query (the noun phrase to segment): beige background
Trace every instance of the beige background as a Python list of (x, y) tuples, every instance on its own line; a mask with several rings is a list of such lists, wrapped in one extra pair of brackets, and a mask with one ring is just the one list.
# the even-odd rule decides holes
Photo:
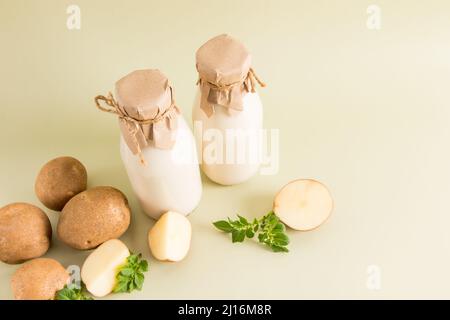
[[(131, 201), (134, 219), (123, 239), (132, 250), (143, 252), (151, 265), (143, 291), (127, 295), (113, 295), (110, 299), (224, 298), (450, 298), (450, 203), (449, 101), (450, 97), (450, 3), (446, 1), (375, 1), (382, 8), (382, 28), (378, 31), (369, 30), (366, 25), (368, 1), (118, 1), (64, 1), (0, 0), (0, 147), (0, 206), (17, 201), (25, 201), (40, 205), (33, 192), (34, 179), (41, 165), (55, 156), (71, 155), (80, 159), (88, 168), (90, 185), (112, 185), (124, 191)], [(265, 128), (280, 128), (280, 170), (276, 176), (256, 176), (245, 184), (223, 188), (204, 179), (204, 193), (200, 205), (190, 217), (194, 231), (190, 255), (179, 264), (160, 263), (151, 258), (146, 243), (146, 232), (153, 222), (142, 213), (130, 188), (118, 151), (119, 130), (115, 119), (96, 110), (92, 98), (111, 89), (115, 81), (134, 69), (158, 67), (172, 80), (180, 107), (189, 122), (197, 77), (194, 65), (194, 51), (209, 38), (225, 32), (241, 39), (253, 53), (255, 70), (269, 84), (261, 93), (265, 108)], [(318, 230), (306, 233), (288, 231), (292, 241), (289, 254), (274, 254), (251, 241), (241, 245), (233, 245), (227, 237), (212, 228), (211, 221), (237, 213), (253, 218), (270, 211), (274, 193), (288, 181), (301, 177), (311, 177), (326, 183), (333, 193), (336, 207), (331, 219)], [(65, 265), (81, 263), (88, 253), (70, 249), (55, 239), (46, 256), (58, 259)], [(66, 7), (73, 2), (80, 6), (82, 22), (79, 32), (66, 29)], [(0, 299), (10, 299), (9, 278), (17, 267), (0, 263)], [(374, 264), (381, 269), (382, 288), (377, 291), (367, 290), (367, 267)], [(46, 210), (54, 226), (59, 214)]]

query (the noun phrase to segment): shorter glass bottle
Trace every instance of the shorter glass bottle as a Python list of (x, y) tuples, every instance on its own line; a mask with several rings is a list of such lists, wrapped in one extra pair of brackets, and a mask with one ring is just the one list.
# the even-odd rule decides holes
[(168, 211), (174, 211), (187, 215), (195, 209), (201, 199), (202, 189), (195, 142), (192, 132), (175, 104), (172, 88), (169, 84), (168, 79), (158, 70), (137, 70), (120, 79), (115, 85), (115, 99), (111, 94), (107, 97), (101, 96), (96, 97), (96, 104), (101, 110), (117, 114), (121, 131), (120, 146), (120, 153), (132, 187), (143, 209), (150, 217), (158, 219), (160, 215)]
[(231, 185), (241, 183), (249, 179), (258, 172), (261, 162), (261, 137), (263, 122), (263, 107), (259, 96), (255, 89), (256, 83), (265, 86), (257, 77), (251, 67), (251, 55), (242, 43), (228, 35), (224, 34), (212, 38), (200, 47), (196, 54), (196, 67), (199, 74), (198, 88), (192, 114), (198, 149), (201, 153), (201, 169), (212, 181), (224, 185)]

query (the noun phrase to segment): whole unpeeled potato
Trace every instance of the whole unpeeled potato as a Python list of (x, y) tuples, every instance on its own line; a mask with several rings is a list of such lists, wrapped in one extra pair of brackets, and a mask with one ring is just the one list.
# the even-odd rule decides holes
[(39, 258), (28, 261), (18, 269), (14, 273), (11, 280), (11, 286), (15, 300), (53, 300), (57, 291), (61, 290), (70, 281), (70, 276), (63, 266), (57, 260), (46, 258)]
[(35, 186), (35, 192), (40, 201), (48, 208), (53, 210), (60, 211), (71, 198), (82, 191), (86, 190), (87, 184), (87, 171), (81, 162), (74, 158), (70, 157), (58, 157), (45, 164), (40, 171), (36, 179)]
[(112, 187), (101, 186), (92, 188), (80, 193), (74, 197), (65, 205), (60, 216), (57, 227), (57, 234), (59, 239), (73, 248), (82, 250), (94, 248), (108, 240), (118, 238), (126, 231), (130, 223), (131, 215), (127, 199), (122, 192)]
[(12, 203), (0, 209), (0, 260), (11, 264), (20, 263), (26, 260), (39, 257), (46, 253), (50, 245), (51, 241), (52, 231), (50, 222), (46, 214), (39, 208), (33, 205), (25, 203)]

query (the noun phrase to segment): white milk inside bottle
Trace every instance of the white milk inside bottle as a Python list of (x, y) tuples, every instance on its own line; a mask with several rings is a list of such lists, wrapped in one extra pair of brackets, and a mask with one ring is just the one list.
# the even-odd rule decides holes
[(158, 70), (139, 70), (133, 72), (116, 82), (115, 95), (116, 100), (111, 96), (104, 100), (119, 117), (119, 123), (121, 131), (120, 144), (120, 153), (132, 187), (144, 211), (151, 217), (157, 219), (162, 214), (168, 211), (174, 211), (187, 215), (195, 209), (201, 198), (202, 188), (194, 137), (189, 127), (174, 102), (173, 91), (166, 77)]
[(261, 162), (261, 142), (263, 115), (262, 103), (258, 94), (255, 90), (256, 83), (265, 86), (256, 76), (251, 66), (251, 56), (246, 48), (238, 41), (227, 35), (220, 35), (210, 40), (198, 49), (196, 56), (196, 65), (199, 75), (198, 89), (193, 109), (194, 130), (196, 134), (197, 146), (201, 154), (201, 167), (203, 171), (211, 180), (223, 185), (232, 185), (246, 181), (258, 172)]

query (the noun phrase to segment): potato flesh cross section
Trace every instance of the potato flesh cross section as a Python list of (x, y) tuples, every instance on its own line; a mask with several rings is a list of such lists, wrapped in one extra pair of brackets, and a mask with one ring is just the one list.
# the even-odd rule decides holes
[(174, 262), (181, 261), (187, 254), (190, 248), (191, 236), (192, 231), (190, 222), (185, 216), (175, 212), (169, 211), (161, 216), (161, 217), (152, 228), (149, 232), (148, 237), (149, 246), (152, 253), (155, 258), (162, 261), (170, 261)]
[(96, 297), (103, 297), (112, 292), (116, 284), (116, 277), (120, 267), (125, 264), (130, 253), (128, 249), (124, 243), (116, 239), (112, 239), (102, 244), (88, 256), (82, 267), (81, 274), (82, 279), (85, 284), (88, 291)]
[(291, 228), (296, 230), (305, 231), (311, 230), (316, 228), (326, 221), (330, 215), (333, 208), (333, 201), (329, 191), (323, 184), (317, 181), (308, 179), (299, 179), (291, 182), (282, 188), (275, 198), (274, 202), (273, 211), (280, 219), (284, 223)]

